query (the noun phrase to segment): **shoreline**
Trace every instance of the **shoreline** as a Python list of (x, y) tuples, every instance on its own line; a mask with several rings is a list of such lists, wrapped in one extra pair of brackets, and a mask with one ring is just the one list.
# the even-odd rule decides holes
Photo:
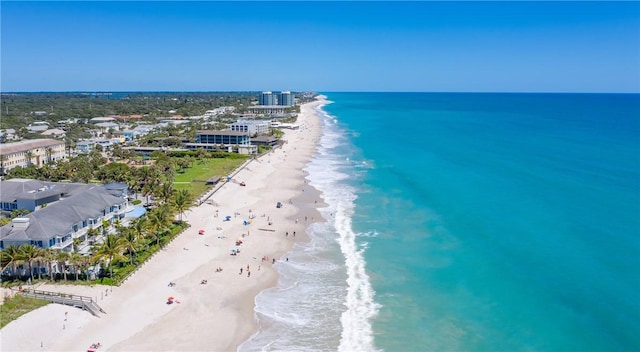
[[(226, 182), (215, 190), (211, 197), (215, 205), (204, 202), (188, 210), (183, 218), (192, 225), (145, 264), (119, 287), (40, 284), (33, 288), (90, 296), (108, 313), (97, 318), (77, 308), (51, 304), (23, 316), (0, 330), (1, 350), (22, 351), (54, 351), (85, 350), (98, 341), (102, 350), (114, 351), (213, 350), (234, 350), (258, 331), (254, 309), (256, 296), (263, 290), (277, 285), (278, 273), (272, 265), (288, 253), (296, 242), (309, 240), (305, 230), (313, 222), (324, 221), (317, 209), (324, 205), (320, 192), (307, 183), (304, 168), (315, 154), (322, 131), (322, 120), (313, 107), (326, 104), (326, 100), (322, 98), (303, 105), (298, 119), (299, 129), (285, 131), (283, 146), (245, 164), (234, 172), (234, 180), (246, 182), (245, 188), (234, 182)], [(240, 249), (238, 256), (230, 256), (231, 249)], [(168, 296), (175, 297), (176, 303), (166, 304)], [(231, 221), (222, 221), (226, 215), (232, 216)], [(199, 229), (205, 229), (205, 235), (197, 235)], [(242, 240), (243, 244), (235, 247), (235, 240)], [(283, 208), (276, 208), (276, 202), (282, 202)], [(168, 282), (176, 282), (174, 287), (167, 286)]]

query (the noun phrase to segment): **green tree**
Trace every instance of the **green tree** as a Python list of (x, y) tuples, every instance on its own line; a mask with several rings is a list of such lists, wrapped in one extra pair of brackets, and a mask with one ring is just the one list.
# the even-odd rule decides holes
[(51, 163), (53, 161), (52, 159), (53, 151), (52, 147), (47, 147), (45, 150), (47, 160), (46, 161), (47, 164)]
[(185, 211), (189, 209), (193, 201), (193, 197), (190, 192), (186, 188), (181, 190), (177, 191), (172, 199), (172, 204), (178, 213), (180, 217), (180, 222), (182, 222), (182, 216)]
[(4, 176), (5, 174), (5, 163), (7, 160), (7, 156), (3, 154), (0, 154), (0, 176)]
[(76, 147), (75, 141), (70, 138), (66, 138), (64, 139), (65, 143), (65, 149), (67, 152), (67, 156), (70, 158)]
[(38, 248), (32, 245), (20, 245), (20, 251), (19, 258), (20, 264), (27, 264), (29, 268), (29, 274), (32, 281), (34, 280), (33, 271), (33, 262), (39, 257), (39, 253)]
[(46, 252), (43, 248), (37, 247), (36, 248), (36, 256), (34, 259), (36, 266), (38, 274), (38, 279), (41, 280), (42, 278), (42, 271), (41, 269), (46, 256)]
[(53, 275), (53, 264), (56, 260), (57, 252), (52, 248), (45, 248), (44, 251), (43, 255), (43, 259), (45, 262), (47, 266), (47, 270), (49, 277), (49, 278), (52, 282), (54, 278)]
[(134, 256), (140, 248), (140, 239), (137, 234), (135, 230), (131, 229), (127, 229), (120, 238), (123, 250), (129, 254), (130, 263), (133, 264), (133, 260)]
[(172, 215), (171, 211), (168, 205), (164, 204), (154, 209), (149, 213), (148, 217), (150, 226), (152, 230), (151, 233), (155, 233), (154, 236), (156, 240), (157, 245), (159, 238), (161, 234), (166, 232), (170, 224)]
[(2, 264), (2, 268), (1, 272), (4, 273), (6, 269), (10, 267), (12, 275), (16, 275), (16, 266), (20, 263), (21, 257), (21, 252), (19, 246), (13, 245), (9, 245), (4, 250), (0, 251), (0, 263)]
[(81, 270), (82, 265), (85, 260), (86, 257), (80, 254), (80, 253), (75, 252), (70, 255), (69, 260), (69, 261), (73, 268), (73, 270), (75, 277), (75, 281), (79, 281), (79, 273)]
[(137, 238), (140, 239), (146, 238), (149, 231), (149, 223), (146, 217), (141, 217), (134, 221), (130, 227), (131, 231), (135, 233)]
[(123, 247), (121, 242), (117, 236), (111, 234), (106, 236), (103, 243), (95, 250), (94, 254), (94, 258), (99, 261), (103, 262), (104, 264), (109, 266), (110, 272), (110, 278), (113, 279), (113, 261), (116, 260), (124, 259), (123, 252)]
[(131, 169), (128, 165), (121, 163), (109, 163), (109, 164), (102, 166), (97, 172), (95, 177), (105, 183), (116, 182), (126, 182), (130, 178), (132, 173)]
[(163, 204), (167, 204), (175, 192), (175, 190), (172, 183), (168, 182), (165, 182), (157, 187), (154, 192), (154, 196), (160, 199), (161, 203)]
[(30, 150), (29, 150), (25, 152), (25, 155), (27, 159), (27, 166), (29, 166), (33, 165), (32, 161), (33, 159), (34, 153)]
[(87, 231), (86, 235), (87, 239), (94, 240), (96, 236), (100, 235), (100, 231), (92, 226), (87, 230)]
[(102, 235), (105, 236), (108, 234), (109, 228), (111, 225), (108, 220), (103, 220), (101, 224), (102, 231)]
[(11, 212), (10, 217), (12, 219), (25, 216), (26, 215), (30, 213), (29, 210), (22, 208), (18, 209), (16, 209)]
[(56, 254), (56, 258), (58, 265), (59, 270), (63, 272), (63, 278), (66, 283), (67, 279), (67, 262), (70, 258), (70, 253), (66, 252), (57, 252)]

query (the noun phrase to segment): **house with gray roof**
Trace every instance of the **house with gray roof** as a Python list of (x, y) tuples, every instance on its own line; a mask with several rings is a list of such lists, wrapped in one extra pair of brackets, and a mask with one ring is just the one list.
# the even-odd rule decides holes
[(32, 212), (44, 205), (60, 200), (85, 191), (94, 186), (81, 183), (61, 183), (28, 179), (15, 178), (15, 179), (4, 180), (0, 181), (0, 209), (4, 212), (10, 212), (17, 209), (25, 209)]
[(59, 251), (70, 252), (74, 249), (74, 239), (80, 238), (85, 244), (88, 240), (88, 232), (89, 228), (102, 229), (102, 222), (106, 221), (110, 224), (117, 220), (124, 219), (128, 204), (126, 197), (114, 196), (111, 192), (101, 185), (85, 185), (89, 187), (83, 190), (77, 189), (70, 196), (48, 204), (44, 207), (21, 218), (14, 218), (10, 224), (0, 227), (0, 250), (12, 245), (30, 244), (42, 248), (52, 248)]

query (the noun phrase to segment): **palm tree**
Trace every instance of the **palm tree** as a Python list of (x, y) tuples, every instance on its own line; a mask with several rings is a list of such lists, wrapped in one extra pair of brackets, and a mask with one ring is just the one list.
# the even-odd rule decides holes
[(169, 182), (165, 182), (155, 189), (154, 195), (162, 201), (162, 204), (167, 204), (170, 199), (175, 191), (173, 184)]
[(133, 263), (133, 258), (135, 253), (136, 253), (140, 246), (139, 238), (136, 233), (134, 229), (128, 229), (125, 231), (120, 239), (122, 247), (124, 251), (128, 252), (131, 265)]
[(31, 166), (32, 164), (32, 160), (34, 155), (33, 151), (29, 150), (25, 152), (25, 155), (27, 159), (27, 166)]
[(46, 262), (47, 266), (47, 271), (49, 275), (49, 279), (52, 281), (54, 280), (53, 271), (53, 267), (52, 263), (56, 260), (57, 253), (54, 249), (50, 248), (45, 248), (43, 251), (43, 260)]
[(33, 262), (39, 257), (38, 248), (33, 245), (22, 245), (18, 248), (20, 248), (20, 252), (19, 256), (20, 262), (24, 264), (24, 263), (28, 264), (31, 281), (34, 279), (33, 274)]
[(86, 239), (92, 239), (98, 235), (99, 235), (100, 231), (99, 233), (98, 229), (94, 228), (91, 226), (87, 231), (86, 235)]
[(63, 274), (63, 278), (66, 283), (67, 280), (67, 267), (66, 269), (67, 262), (70, 258), (70, 254), (67, 252), (58, 252), (56, 255), (56, 259), (58, 263), (58, 265), (61, 270)]
[(45, 150), (46, 155), (47, 159), (47, 163), (51, 163), (52, 161), (52, 157), (53, 151), (52, 147), (47, 147)]
[(15, 267), (20, 263), (20, 250), (19, 246), (13, 245), (9, 245), (4, 250), (0, 251), (0, 260), (2, 267), (1, 273), (4, 273), (7, 268), (11, 267), (12, 276), (16, 273)]
[(129, 188), (133, 193), (135, 195), (137, 194), (140, 181), (134, 176), (135, 175), (130, 174), (125, 181)]
[(72, 150), (76, 148), (76, 144), (75, 143), (72, 139), (68, 138), (65, 138), (65, 148), (69, 157), (71, 157), (72, 151)]
[(123, 248), (122, 243), (119, 238), (112, 234), (106, 236), (104, 242), (98, 247), (94, 253), (94, 258), (97, 260), (102, 261), (105, 265), (109, 265), (110, 271), (110, 278), (113, 279), (113, 260), (124, 259), (123, 252)]
[(132, 224), (130, 228), (136, 235), (136, 237), (140, 239), (145, 238), (148, 231), (149, 223), (146, 217), (142, 217), (140, 218), (139, 218)]
[(73, 267), (73, 271), (75, 275), (75, 280), (77, 283), (79, 274), (79, 270), (78, 270), (81, 265), (82, 262), (85, 257), (79, 253), (75, 252), (70, 255), (69, 259), (70, 263)]
[(3, 154), (0, 154), (0, 175), (4, 176), (5, 175), (4, 166), (5, 162), (7, 158), (7, 156)]
[(110, 225), (111, 225), (108, 220), (103, 220), (101, 224), (102, 226), (102, 235), (105, 236), (108, 234), (108, 230)]
[(46, 251), (44, 248), (36, 247), (36, 254), (35, 261), (37, 265), (38, 279), (41, 280), (42, 278), (42, 270), (41, 270), (43, 262), (46, 258)]
[(90, 257), (86, 255), (83, 255), (79, 257), (77, 264), (79, 269), (78, 271), (81, 272), (85, 272), (88, 267), (91, 263), (91, 257)]
[(157, 168), (147, 167), (146, 166), (138, 169), (138, 175), (140, 182), (142, 186), (141, 190), (143, 195), (147, 198), (145, 203), (149, 204), (149, 197), (160, 183), (162, 175)]
[(180, 216), (180, 222), (182, 222), (182, 216), (185, 211), (189, 209), (191, 204), (193, 200), (193, 197), (190, 192), (186, 189), (182, 189), (175, 193), (174, 197), (172, 199), (172, 204)]
[(151, 232), (154, 232), (153, 236), (154, 236), (156, 240), (156, 244), (158, 244), (159, 238), (159, 233), (164, 233), (167, 229), (171, 220), (171, 216), (172, 216), (170, 208), (166, 205), (161, 206), (156, 208), (151, 211), (148, 216), (150, 226), (152, 230)]

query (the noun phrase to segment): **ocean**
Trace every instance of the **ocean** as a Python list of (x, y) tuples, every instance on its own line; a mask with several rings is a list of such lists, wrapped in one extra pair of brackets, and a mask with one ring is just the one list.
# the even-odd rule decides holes
[(328, 206), (321, 211), (327, 222), (314, 224), (309, 230), (310, 242), (297, 244), (287, 256), (289, 261), (276, 264), (281, 277), (277, 287), (263, 291), (255, 300), (260, 331), (238, 348), (243, 351), (640, 351), (640, 95), (632, 94), (375, 93), (324, 93), (331, 102), (318, 111), (323, 120), (323, 135), (316, 155), (307, 167), (309, 183), (321, 191)]

